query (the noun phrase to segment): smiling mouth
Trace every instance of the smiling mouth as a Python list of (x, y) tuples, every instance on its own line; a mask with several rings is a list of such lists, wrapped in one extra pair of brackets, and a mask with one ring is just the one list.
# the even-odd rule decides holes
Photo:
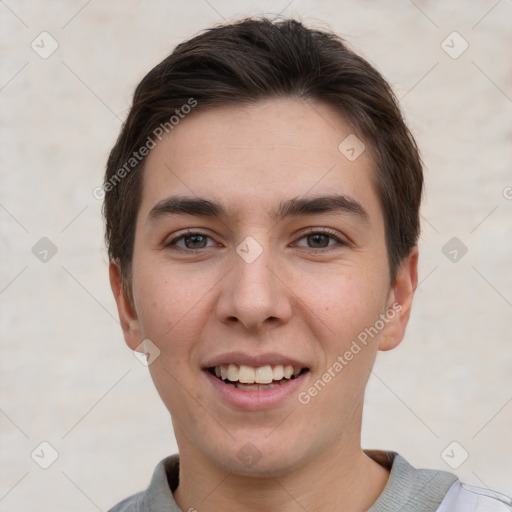
[(308, 368), (300, 368), (289, 365), (267, 365), (259, 367), (253, 367), (245, 365), (229, 364), (208, 368), (209, 372), (227, 385), (245, 391), (261, 391), (270, 389), (284, 384), (298, 377), (309, 370)]

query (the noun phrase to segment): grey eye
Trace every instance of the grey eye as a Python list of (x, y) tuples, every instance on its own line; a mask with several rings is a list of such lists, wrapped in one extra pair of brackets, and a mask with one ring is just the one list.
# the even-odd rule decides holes
[(332, 236), (319, 233), (315, 233), (317, 234), (312, 234), (307, 236), (308, 246), (314, 248), (324, 248), (330, 245), (330, 241), (332, 240)]
[(203, 235), (197, 234), (195, 235), (194, 235), (183, 237), (183, 240), (186, 247), (190, 249), (194, 249), (203, 248), (207, 246), (207, 241), (208, 237)]

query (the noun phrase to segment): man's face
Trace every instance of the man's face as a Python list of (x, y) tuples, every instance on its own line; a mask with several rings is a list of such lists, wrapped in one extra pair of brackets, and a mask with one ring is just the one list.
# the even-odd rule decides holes
[[(148, 338), (161, 352), (149, 367), (157, 389), (172, 416), (175, 433), (181, 453), (241, 474), (278, 474), (295, 469), (338, 445), (348, 452), (359, 448), (360, 424), (364, 390), (378, 348), (391, 348), (401, 340), (408, 315), (408, 303), (415, 277), (415, 261), (399, 273), (398, 284), (390, 285), (383, 216), (372, 181), (372, 163), (368, 149), (353, 161), (350, 149), (344, 154), (337, 148), (352, 132), (348, 124), (327, 105), (290, 99), (275, 99), (247, 107), (235, 106), (199, 111), (184, 120), (150, 152), (144, 171), (142, 199), (137, 219), (133, 259), (133, 310), (117, 294), (125, 336), (132, 349)], [(391, 305), (396, 301), (407, 303), (399, 314)]]

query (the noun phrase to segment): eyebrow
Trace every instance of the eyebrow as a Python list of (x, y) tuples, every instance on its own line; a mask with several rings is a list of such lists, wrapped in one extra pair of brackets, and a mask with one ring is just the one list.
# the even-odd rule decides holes
[[(359, 202), (345, 195), (337, 194), (328, 196), (293, 198), (282, 202), (277, 209), (272, 210), (270, 215), (275, 221), (280, 221), (288, 217), (310, 215), (321, 213), (348, 213), (356, 216), (369, 225), (370, 219), (368, 213)], [(225, 218), (229, 216), (225, 207), (219, 202), (199, 197), (179, 196), (171, 196), (157, 203), (148, 214), (148, 221), (155, 220), (171, 215), (178, 215), (183, 214), (199, 216)]]

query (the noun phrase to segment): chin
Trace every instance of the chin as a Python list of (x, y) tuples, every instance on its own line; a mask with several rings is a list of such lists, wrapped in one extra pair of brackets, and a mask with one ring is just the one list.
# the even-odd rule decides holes
[(263, 433), (260, 437), (256, 436), (246, 437), (236, 439), (228, 446), (222, 448), (211, 454), (212, 462), (226, 470), (237, 475), (258, 478), (278, 477), (290, 473), (302, 465), (307, 457), (306, 453), (299, 453), (298, 449), (304, 443), (290, 441), (291, 435), (286, 442), (276, 436), (271, 442)]

